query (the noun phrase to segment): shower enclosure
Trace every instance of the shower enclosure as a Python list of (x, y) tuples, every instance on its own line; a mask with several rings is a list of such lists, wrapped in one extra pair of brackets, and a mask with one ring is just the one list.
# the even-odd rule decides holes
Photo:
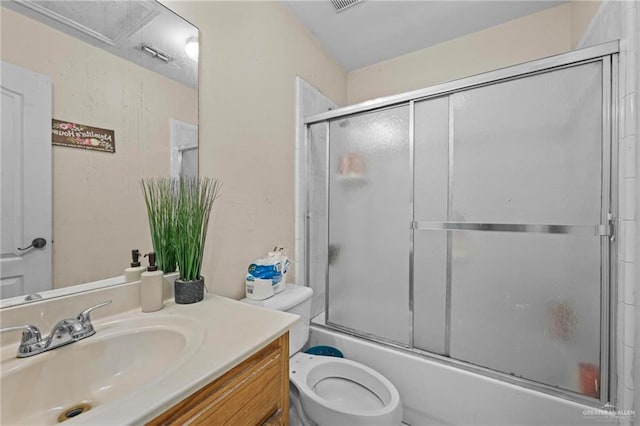
[(612, 93), (616, 93), (617, 43), (609, 43), (404, 94), (307, 117), (306, 280), (325, 299), (314, 303), (314, 314), (324, 313), (326, 327), (418, 353), (459, 367), (580, 401), (610, 401), (612, 386), (614, 280), (612, 276), (615, 205), (614, 105)]

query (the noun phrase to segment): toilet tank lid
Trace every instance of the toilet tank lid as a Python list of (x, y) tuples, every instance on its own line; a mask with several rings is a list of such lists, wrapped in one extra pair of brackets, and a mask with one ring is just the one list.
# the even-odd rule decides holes
[(242, 302), (270, 309), (282, 311), (286, 311), (302, 303), (310, 298), (314, 291), (309, 287), (293, 284), (287, 284), (285, 291), (276, 294), (268, 299), (262, 300), (253, 300), (245, 298), (241, 300)]

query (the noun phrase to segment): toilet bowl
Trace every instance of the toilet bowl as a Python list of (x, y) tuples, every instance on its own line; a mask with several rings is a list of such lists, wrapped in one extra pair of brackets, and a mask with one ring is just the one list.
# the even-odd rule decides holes
[(346, 359), (297, 353), (290, 360), (290, 381), (297, 388), (302, 409), (307, 417), (319, 425), (338, 425), (363, 426), (376, 425), (395, 426), (400, 424), (402, 419), (402, 408), (399, 395), (393, 384), (378, 372), (360, 363)]
[(288, 283), (284, 291), (264, 300), (242, 299), (244, 303), (301, 315), (301, 320), (290, 331), (290, 354), (289, 373), (291, 388), (291, 414), (295, 421), (291, 420), (291, 425), (346, 426), (399, 426), (402, 420), (402, 406), (398, 392), (391, 382), (375, 370), (357, 362), (341, 358), (313, 355), (299, 352), (308, 341), (310, 320), (312, 290), (308, 287)]

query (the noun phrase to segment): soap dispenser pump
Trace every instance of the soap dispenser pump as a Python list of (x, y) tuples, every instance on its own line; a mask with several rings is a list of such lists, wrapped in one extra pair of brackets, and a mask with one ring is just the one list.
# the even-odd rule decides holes
[(156, 256), (155, 252), (150, 252), (144, 256), (148, 257), (149, 263), (146, 271), (141, 274), (140, 282), (141, 296), (141, 308), (142, 312), (152, 312), (157, 311), (163, 308), (163, 271), (159, 270), (156, 264)]
[(130, 267), (125, 269), (124, 274), (125, 282), (139, 281), (142, 273), (147, 269), (143, 266), (141, 266), (139, 259), (140, 255), (140, 251), (138, 249), (134, 249), (131, 251), (132, 261)]

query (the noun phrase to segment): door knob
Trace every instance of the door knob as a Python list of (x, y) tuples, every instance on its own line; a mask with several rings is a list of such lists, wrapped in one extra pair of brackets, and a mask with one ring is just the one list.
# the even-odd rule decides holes
[(33, 247), (39, 249), (45, 247), (47, 243), (46, 239), (42, 238), (35, 238), (31, 243), (30, 245), (24, 248), (18, 248), (18, 250), (23, 251)]

